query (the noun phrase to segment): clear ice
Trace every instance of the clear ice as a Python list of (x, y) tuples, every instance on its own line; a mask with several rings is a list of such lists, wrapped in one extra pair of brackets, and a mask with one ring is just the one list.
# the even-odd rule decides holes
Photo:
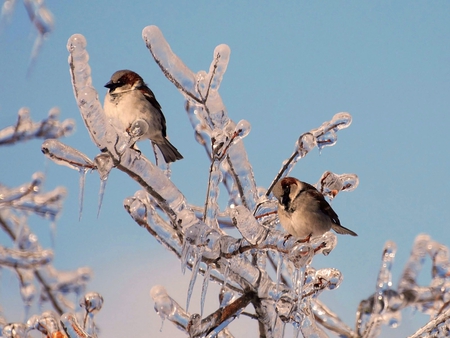
[[(401, 310), (410, 306), (430, 316), (430, 321), (410, 337), (447, 336), (450, 311), (450, 264), (448, 260), (448, 248), (425, 235), (418, 236), (397, 288), (392, 284), (392, 272), (396, 249), (396, 244), (388, 240), (383, 251), (381, 267), (371, 295), (361, 302), (356, 312), (355, 328), (345, 324), (335, 313), (319, 300), (320, 293), (337, 289), (343, 281), (342, 273), (334, 267), (315, 269), (313, 265), (315, 254), (329, 255), (337, 244), (337, 236), (330, 232), (308, 241), (287, 236), (278, 226), (277, 204), (271, 193), (273, 185), (281, 178), (289, 174), (297, 162), (317, 147), (319, 151), (337, 143), (337, 133), (351, 124), (351, 114), (338, 113), (319, 127), (301, 134), (295, 142), (295, 151), (282, 164), (272, 183), (267, 189), (256, 185), (252, 167), (248, 159), (243, 140), (250, 132), (250, 124), (244, 120), (235, 123), (230, 117), (219, 93), (219, 89), (230, 60), (230, 48), (221, 44), (214, 50), (208, 71), (193, 72), (175, 55), (157, 26), (150, 26), (143, 29), (142, 37), (153, 58), (164, 74), (186, 99), (186, 111), (197, 141), (205, 150), (211, 162), (208, 183), (205, 189), (206, 200), (203, 206), (190, 205), (183, 194), (171, 181), (168, 169), (154, 164), (141, 153), (130, 147), (147, 126), (139, 120), (134, 123), (131, 134), (119, 130), (106, 118), (92, 82), (86, 39), (80, 34), (73, 35), (68, 42), (70, 72), (75, 99), (88, 132), (101, 153), (92, 161), (81, 152), (53, 140), (45, 140), (42, 150), (54, 162), (81, 171), (96, 170), (105, 183), (111, 170), (118, 169), (138, 183), (142, 189), (124, 200), (124, 207), (133, 220), (180, 260), (182, 273), (188, 268), (192, 272), (185, 308), (179, 305), (162, 286), (154, 286), (150, 293), (160, 319), (170, 321), (190, 337), (233, 337), (228, 325), (244, 313), (255, 320), (255, 329), (263, 337), (283, 337), (288, 324), (294, 331), (294, 336), (325, 337), (331, 332), (343, 337), (376, 337), (384, 324), (394, 328), (401, 324)], [(44, 250), (24, 232), (21, 238), (16, 231), (21, 223), (11, 212), (4, 217), (0, 207), (0, 216), (8, 220), (6, 232), (18, 243), (17, 251), (4, 251), (3, 266), (22, 264), (16, 271), (22, 281), (24, 305), (35, 300), (38, 293), (55, 308), (56, 316), (32, 317), (29, 324), (14, 323), (3, 326), (5, 336), (13, 330), (26, 330), (32, 326), (44, 333), (63, 331), (70, 337), (96, 337), (97, 331), (93, 317), (103, 304), (101, 296), (95, 293), (86, 294), (81, 300), (85, 313), (82, 321), (74, 314), (75, 303), (66, 298), (69, 294), (82, 295), (92, 272), (82, 268), (69, 272), (59, 272), (52, 267), (50, 253), (42, 260)], [(353, 191), (360, 182), (356, 174), (338, 174), (327, 171), (320, 178), (315, 187), (329, 199), (336, 198), (341, 191)], [(41, 181), (38, 175), (34, 182), (15, 189), (0, 187), (0, 206), (41, 194)], [(26, 140), (26, 135), (41, 136), (27, 132), (34, 127), (27, 111), (21, 111), (17, 125), (24, 131), (19, 134), (3, 130), (0, 135), (5, 144)], [(209, 281), (221, 284), (216, 310), (209, 314), (203, 314)], [(204, 274), (199, 314), (187, 312), (197, 275)], [(427, 257), (432, 261), (431, 281), (428, 286), (418, 285), (417, 278)], [(43, 214), (56, 217), (61, 204), (55, 203)], [(229, 196), (227, 206), (221, 206), (218, 197), (223, 192)], [(43, 286), (39, 290), (28, 287), (35, 278)], [(42, 210), (36, 202), (30, 209)]]
[[(65, 187), (57, 187), (51, 191), (45, 191), (44, 184), (46, 178), (43, 173), (38, 172), (33, 174), (29, 182), (21, 184), (17, 187), (9, 187), (0, 183), (0, 228), (5, 235), (5, 242), (0, 248), (0, 266), (5, 269), (9, 269), (17, 277), (21, 296), (25, 311), (26, 323), (8, 323), (6, 318), (7, 314), (0, 313), (0, 331), (3, 337), (30, 337), (30, 331), (35, 330), (48, 337), (67, 337), (66, 333), (60, 323), (61, 315), (75, 311), (76, 307), (73, 298), (78, 298), (85, 290), (87, 284), (92, 276), (92, 271), (87, 268), (80, 268), (73, 271), (59, 271), (52, 265), (54, 256), (53, 250), (42, 247), (37, 236), (33, 232), (29, 223), (34, 215), (49, 221), (50, 229), (56, 225), (56, 221), (62, 210), (66, 192)], [(68, 135), (74, 128), (73, 120), (59, 121), (59, 110), (55, 108), (51, 109), (46, 120), (39, 122), (33, 122), (26, 107), (19, 111), (17, 123), (0, 131), (0, 145), (11, 145), (37, 138), (52, 138), (44, 141), (43, 150), (47, 156), (64, 154), (68, 161), (57, 162), (65, 165), (74, 160), (86, 166), (91, 165), (90, 161), (75, 150), (66, 152), (66, 148), (56, 139)], [(54, 311), (45, 311), (40, 314), (30, 315), (29, 311), (37, 302), (40, 309), (50, 307)], [(9, 238), (10, 246), (6, 245)], [(79, 337), (74, 334), (69, 337)], [(76, 166), (71, 162), (70, 167)]]

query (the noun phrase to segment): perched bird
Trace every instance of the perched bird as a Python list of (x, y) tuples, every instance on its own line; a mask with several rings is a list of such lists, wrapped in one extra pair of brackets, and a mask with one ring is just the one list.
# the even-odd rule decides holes
[(138, 74), (129, 70), (120, 70), (113, 74), (110, 81), (104, 86), (109, 89), (105, 97), (104, 106), (104, 110), (107, 117), (121, 123), (123, 130), (129, 131), (132, 124), (139, 119), (143, 120), (149, 125), (142, 136), (139, 137), (138, 141), (149, 139), (158, 146), (163, 155), (165, 162), (168, 163), (184, 158), (173, 145), (166, 139), (166, 122), (160, 106), (153, 93)]
[(278, 214), (279, 220), (284, 229), (291, 235), (300, 238), (305, 238), (310, 235), (313, 237), (320, 236), (331, 229), (340, 234), (348, 234), (353, 236), (357, 236), (357, 234), (341, 225), (338, 216), (331, 207), (324, 197), (316, 188), (309, 184), (292, 177), (285, 177), (276, 183), (273, 189), (273, 195), (278, 199)]

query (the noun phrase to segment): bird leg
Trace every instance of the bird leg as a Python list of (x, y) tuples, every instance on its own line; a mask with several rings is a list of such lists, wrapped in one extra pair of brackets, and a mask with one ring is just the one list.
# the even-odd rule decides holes
[(322, 249), (326, 247), (326, 242), (322, 242), (319, 246), (314, 249), (314, 253), (315, 253)]

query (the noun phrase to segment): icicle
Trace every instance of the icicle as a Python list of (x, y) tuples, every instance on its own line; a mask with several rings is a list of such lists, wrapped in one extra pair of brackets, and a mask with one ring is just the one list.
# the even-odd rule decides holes
[(105, 178), (105, 180), (101, 179), (100, 183), (99, 194), (98, 207), (97, 214), (97, 218), (98, 218), (100, 213), (103, 199), (107, 181)]
[(276, 272), (276, 291), (277, 295), (279, 293), (279, 289), (281, 278), (281, 273), (283, 262), (283, 254), (280, 252), (278, 252), (278, 258)]
[(226, 285), (228, 281), (228, 276), (230, 269), (229, 264), (227, 264), (223, 275), (223, 283), (220, 290), (219, 295), (219, 300), (221, 309), (222, 308), (228, 304), (232, 295), (230, 298), (229, 296), (233, 294), (231, 293), (227, 293), (227, 289), (228, 289)]
[(87, 171), (86, 169), (82, 169), (78, 172), (80, 172), (79, 189), (79, 221), (81, 221), (83, 206), (84, 193), (85, 183), (85, 179)]
[(51, 220), (50, 225), (50, 234), (51, 246), (54, 250), (55, 246), (56, 235), (57, 229), (57, 225), (55, 220)]
[(203, 317), (204, 303), (205, 305), (206, 296), (209, 282), (211, 269), (210, 265), (207, 265), (207, 267), (204, 274), (204, 278), (202, 287), (201, 298), (201, 317)]
[(183, 244), (182, 251), (180, 259), (181, 263), (181, 269), (183, 276), (185, 273), (186, 267), (190, 258), (192, 246), (189, 244), (187, 240), (185, 240)]
[[(214, 229), (218, 229), (217, 214), (218, 216), (219, 210), (218, 199), (220, 191), (219, 186), (223, 179), (222, 173), (219, 168), (220, 162), (216, 159), (214, 159), (211, 164), (209, 175), (206, 200), (205, 203), (205, 209), (204, 213), (203, 220), (207, 225)], [(214, 149), (214, 143), (213, 146)]]
[(98, 218), (101, 208), (104, 194), (108, 177), (110, 172), (114, 165), (113, 160), (110, 155), (105, 153), (101, 153), (94, 158), (94, 162), (99, 173), (100, 177), (100, 181), (99, 198), (97, 216)]
[(199, 248), (195, 248), (197, 249), (194, 249), (194, 263), (193, 263), (191, 279), (189, 285), (187, 295), (186, 307), (186, 311), (188, 311), (190, 301), (197, 276), (202, 258), (202, 252), (203, 250)]

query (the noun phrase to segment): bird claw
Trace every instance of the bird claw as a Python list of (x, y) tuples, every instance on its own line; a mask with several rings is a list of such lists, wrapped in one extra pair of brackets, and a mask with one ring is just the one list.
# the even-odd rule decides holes
[(307, 237), (301, 240), (298, 241), (301, 243), (309, 243), (312, 236), (312, 233), (310, 233)]
[(287, 240), (291, 237), (293, 236), (290, 234), (288, 234), (284, 236), (283, 246), (284, 245), (285, 247)]

